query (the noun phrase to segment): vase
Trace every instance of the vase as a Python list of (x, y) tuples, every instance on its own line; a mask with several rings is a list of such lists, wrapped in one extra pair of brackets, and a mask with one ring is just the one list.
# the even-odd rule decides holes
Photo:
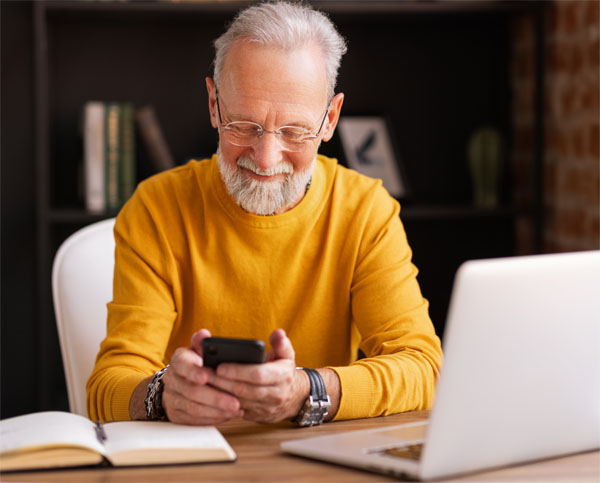
[(501, 135), (497, 129), (490, 127), (483, 127), (476, 130), (470, 138), (467, 150), (467, 154), (473, 185), (473, 201), (476, 206), (489, 209), (497, 207), (499, 203), (499, 188), (504, 162), (504, 144)]

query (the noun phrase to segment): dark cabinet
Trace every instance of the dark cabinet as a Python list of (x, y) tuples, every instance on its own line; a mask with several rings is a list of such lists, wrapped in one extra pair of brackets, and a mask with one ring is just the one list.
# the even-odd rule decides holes
[[(330, 15), (350, 44), (342, 63), (337, 90), (346, 93), (343, 114), (383, 114), (388, 120), (411, 192), (402, 203), (401, 213), (420, 273), (419, 279), (438, 331), (442, 334), (454, 271), (465, 259), (515, 255), (515, 217), (527, 216), (538, 231), (541, 225), (539, 205), (518, 206), (514, 201), (514, 171), (509, 151), (512, 140), (510, 74), (510, 21), (516, 15), (531, 15), (538, 19), (538, 41), (541, 34), (542, 5), (536, 2), (358, 1), (312, 1)], [(50, 277), (52, 260), (60, 242), (80, 227), (116, 213), (92, 214), (85, 211), (81, 190), (82, 160), (81, 114), (84, 103), (91, 100), (132, 102), (135, 106), (153, 104), (176, 162), (209, 156), (215, 151), (217, 136), (209, 121), (204, 78), (211, 74), (212, 42), (244, 2), (84, 2), (34, 1), (36, 146), (39, 325), (39, 409), (67, 407), (51, 300)], [(466, 158), (466, 147), (473, 130), (485, 125), (493, 125), (502, 133), (507, 147), (498, 207), (487, 211), (472, 205), (472, 183)], [(138, 143), (137, 157), (138, 181), (154, 173), (146, 153)], [(323, 146), (322, 152), (345, 162), (338, 136)], [(532, 190), (539, 192), (541, 153), (537, 154)], [(537, 127), (541, 126), (540, 86), (538, 82)]]

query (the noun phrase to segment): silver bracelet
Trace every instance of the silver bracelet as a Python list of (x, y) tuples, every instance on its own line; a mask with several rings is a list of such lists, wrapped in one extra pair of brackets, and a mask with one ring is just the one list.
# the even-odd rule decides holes
[(168, 365), (156, 373), (155, 374), (151, 382), (148, 386), (146, 396), (144, 400), (146, 415), (146, 419), (154, 421), (163, 420), (168, 420), (167, 416), (162, 404), (162, 396), (164, 388), (164, 384), (162, 380), (169, 366)]

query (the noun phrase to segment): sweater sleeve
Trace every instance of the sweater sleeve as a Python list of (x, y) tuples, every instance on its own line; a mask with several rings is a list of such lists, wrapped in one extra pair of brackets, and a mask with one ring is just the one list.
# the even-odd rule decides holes
[(417, 280), (417, 269), (411, 262), (412, 255), (399, 214), (399, 205), (379, 186), (368, 205), (364, 227), (351, 288), (351, 303), (352, 317), (361, 337), (360, 347), (366, 357), (346, 367), (332, 367), (339, 375), (341, 386), (341, 401), (335, 420), (378, 416), (412, 410), (427, 409), (432, 406), (436, 381), (442, 360), (441, 345), (428, 314), (428, 302), (423, 298)]
[(129, 419), (129, 403), (133, 390), (146, 377), (161, 369), (165, 364), (165, 352), (177, 315), (174, 303), (172, 282), (175, 278), (176, 266), (165, 235), (165, 229), (153, 216), (151, 203), (146, 202), (143, 183), (117, 216), (114, 232), (116, 242), (113, 299), (108, 305), (107, 335), (100, 348), (95, 367), (88, 381), (87, 388), (88, 415), (91, 419), (107, 421)]

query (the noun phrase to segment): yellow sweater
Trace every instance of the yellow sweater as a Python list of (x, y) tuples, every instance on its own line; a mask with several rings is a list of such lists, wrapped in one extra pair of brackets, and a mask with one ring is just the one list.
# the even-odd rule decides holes
[[(319, 156), (309, 191), (299, 205), (284, 214), (268, 217), (252, 215), (242, 210), (228, 194), (213, 159), (192, 162), (143, 181), (118, 216), (115, 228), (116, 250), (113, 299), (108, 305), (108, 335), (101, 345), (94, 370), (88, 382), (88, 413), (93, 420), (129, 420), (128, 409), (131, 394), (140, 381), (165, 366), (177, 347), (189, 347), (191, 335), (200, 328), (207, 328), (215, 336), (267, 339), (275, 328), (284, 328), (295, 347), (297, 366), (333, 368), (341, 378), (341, 400), (336, 419), (367, 417), (431, 407), (435, 383), (442, 356), (440, 344), (428, 315), (428, 303), (422, 296), (416, 280), (417, 273), (400, 219), (398, 203), (374, 180), (337, 165), (336, 160)], [(359, 346), (367, 357), (356, 361)]]

